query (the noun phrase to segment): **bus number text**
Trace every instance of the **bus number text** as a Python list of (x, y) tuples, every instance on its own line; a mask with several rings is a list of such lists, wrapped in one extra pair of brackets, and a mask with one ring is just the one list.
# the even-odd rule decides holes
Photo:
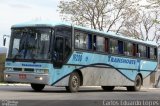
[(82, 55), (80, 54), (74, 54), (73, 57), (73, 61), (80, 61), (78, 62), (82, 61)]

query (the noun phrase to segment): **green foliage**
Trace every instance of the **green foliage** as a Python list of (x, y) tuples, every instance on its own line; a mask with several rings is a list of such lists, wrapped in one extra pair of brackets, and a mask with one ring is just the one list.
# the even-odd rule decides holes
[(0, 64), (4, 64), (6, 59), (6, 54), (0, 54)]

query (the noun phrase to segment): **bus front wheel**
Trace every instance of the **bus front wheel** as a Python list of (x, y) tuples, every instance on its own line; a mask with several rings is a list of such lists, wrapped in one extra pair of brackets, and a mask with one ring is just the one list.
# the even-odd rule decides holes
[(68, 86), (66, 86), (66, 90), (70, 92), (78, 92), (80, 84), (80, 77), (78, 73), (74, 72), (72, 73), (71, 74), (69, 80)]
[(31, 86), (34, 91), (39, 92), (43, 90), (45, 86), (44, 84), (35, 84), (31, 83)]
[(134, 86), (127, 86), (127, 90), (130, 91), (140, 91), (142, 83), (142, 77), (141, 79), (140, 75), (137, 75), (135, 79)]

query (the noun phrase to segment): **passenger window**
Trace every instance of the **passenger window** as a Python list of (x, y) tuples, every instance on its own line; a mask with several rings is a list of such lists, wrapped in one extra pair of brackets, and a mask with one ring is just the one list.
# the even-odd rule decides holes
[(123, 41), (118, 41), (118, 54), (123, 54)]
[(154, 59), (157, 59), (157, 48), (154, 48)]
[(105, 51), (105, 47), (104, 42), (105, 44), (105, 39), (106, 38), (102, 37), (97, 36), (97, 40), (96, 47), (97, 51), (101, 51), (104, 52)]
[(75, 33), (75, 48), (86, 49), (87, 49), (87, 44), (88, 38), (87, 34), (77, 31)]
[(127, 42), (125, 42), (124, 45), (124, 54), (128, 56), (132, 56), (133, 54), (133, 48), (134, 50), (133, 45), (134, 44)]
[(133, 44), (133, 56), (135, 56), (139, 57), (137, 51), (138, 53), (138, 45), (137, 44)]
[(153, 47), (147, 47), (147, 57), (150, 59), (156, 59), (157, 57), (157, 49)]
[(138, 45), (138, 52), (140, 56), (141, 57), (145, 57), (146, 59), (147, 55), (147, 51), (146, 46), (142, 45)]
[(96, 51), (97, 47), (96, 49), (97, 44), (96, 41), (97, 43), (96, 35), (94, 35), (93, 38), (93, 50)]
[(92, 50), (92, 34), (88, 34), (87, 37), (88, 37), (87, 40), (88, 38), (87, 43), (87, 49)]
[(110, 41), (110, 48), (109, 46), (110, 53), (117, 54), (118, 54), (118, 41), (114, 39), (110, 39), (109, 43)]
[(109, 52), (109, 42), (108, 38), (105, 38), (105, 52)]

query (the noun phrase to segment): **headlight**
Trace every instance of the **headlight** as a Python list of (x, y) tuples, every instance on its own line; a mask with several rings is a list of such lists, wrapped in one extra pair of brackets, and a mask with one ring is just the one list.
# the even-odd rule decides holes
[(47, 74), (48, 72), (48, 70), (46, 69), (35, 69), (35, 73), (43, 74)]

